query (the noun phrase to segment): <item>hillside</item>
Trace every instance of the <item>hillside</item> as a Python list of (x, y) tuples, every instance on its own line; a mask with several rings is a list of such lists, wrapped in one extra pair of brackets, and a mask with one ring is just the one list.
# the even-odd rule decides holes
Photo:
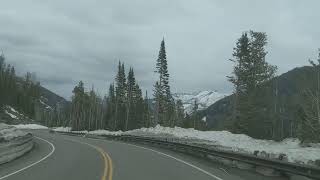
[[(0, 122), (10, 124), (18, 124), (33, 123), (37, 123), (36, 121), (20, 111), (18, 111), (19, 107), (14, 107), (16, 108), (6, 105), (4, 106), (3, 106), (0, 112)], [(58, 104), (60, 108), (62, 106), (67, 106), (69, 102), (62, 97), (45, 88), (45, 87), (40, 86), (40, 94), (39, 107), (43, 109), (46, 109), (51, 112)], [(40, 123), (42, 122), (37, 122)]]
[[(314, 88), (316, 81), (312, 67), (306, 66), (304, 67), (296, 68), (275, 78), (269, 82), (265, 84), (263, 88), (259, 89), (255, 92), (255, 102), (257, 111), (255, 114), (256, 118), (261, 122), (260, 126), (254, 127), (257, 132), (260, 131), (261, 136), (270, 138), (277, 137), (281, 139), (290, 136), (296, 136), (295, 128), (298, 117), (296, 114), (298, 109), (303, 101), (302, 97), (302, 93), (310, 89)], [(224, 98), (211, 105), (205, 110), (200, 112), (205, 116), (210, 129), (223, 130), (230, 130), (234, 120), (233, 116), (234, 104), (234, 96), (232, 95)]]
[(51, 91), (46, 88), (42, 86), (40, 86), (40, 96), (44, 99), (46, 104), (52, 107), (57, 106), (55, 105), (60, 104), (64, 105), (70, 103), (67, 100)]

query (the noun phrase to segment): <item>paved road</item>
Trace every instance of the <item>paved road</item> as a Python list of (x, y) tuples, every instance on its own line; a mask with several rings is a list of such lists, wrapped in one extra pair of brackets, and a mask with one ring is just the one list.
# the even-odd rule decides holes
[(31, 152), (24, 156), (9, 163), (0, 166), (0, 179), (11, 180), (113, 180), (196, 180), (254, 180), (258, 179), (265, 180), (273, 179), (278, 180), (284, 180), (281, 178), (267, 178), (254, 173), (239, 170), (232, 168), (223, 167), (207, 161), (186, 155), (162, 149), (157, 149), (152, 147), (140, 146), (111, 141), (83, 138), (84, 137), (69, 136), (58, 134), (51, 134), (44, 130), (31, 132), (37, 137), (35, 140), (35, 148)]

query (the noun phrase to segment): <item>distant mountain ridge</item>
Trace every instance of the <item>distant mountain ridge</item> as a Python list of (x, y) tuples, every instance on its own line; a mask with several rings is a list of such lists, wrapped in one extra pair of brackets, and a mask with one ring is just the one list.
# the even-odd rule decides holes
[(218, 91), (214, 91), (207, 90), (203, 91), (200, 91), (192, 93), (175, 93), (173, 94), (173, 98), (176, 100), (180, 99), (182, 102), (186, 113), (191, 113), (193, 108), (195, 100), (198, 104), (198, 110), (203, 110), (205, 109), (216, 102), (217, 101), (227, 96), (229, 94), (219, 93)]

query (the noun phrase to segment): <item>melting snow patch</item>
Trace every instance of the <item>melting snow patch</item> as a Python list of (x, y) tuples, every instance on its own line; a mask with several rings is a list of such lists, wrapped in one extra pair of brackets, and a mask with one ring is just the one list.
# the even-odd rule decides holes
[(18, 119), (18, 117), (17, 116), (10, 113), (6, 110), (5, 109), (5, 113), (9, 115), (10, 117), (14, 119)]

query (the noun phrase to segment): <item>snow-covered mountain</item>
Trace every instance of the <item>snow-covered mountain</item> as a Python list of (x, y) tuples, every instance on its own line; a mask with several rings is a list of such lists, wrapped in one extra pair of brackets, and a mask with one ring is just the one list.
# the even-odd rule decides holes
[(177, 93), (173, 94), (174, 99), (180, 99), (182, 102), (185, 109), (185, 112), (190, 113), (192, 112), (192, 109), (195, 101), (197, 101), (198, 105), (198, 110), (202, 110), (205, 109), (217, 101), (223, 98), (229, 94), (218, 93), (220, 92), (214, 91), (199, 91), (201, 92), (189, 93)]

